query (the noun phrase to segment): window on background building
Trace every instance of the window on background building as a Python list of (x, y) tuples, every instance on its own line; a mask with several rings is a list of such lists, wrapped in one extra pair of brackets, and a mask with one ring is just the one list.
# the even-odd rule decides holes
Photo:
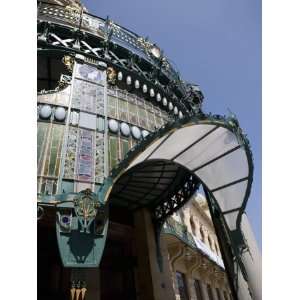
[(186, 279), (184, 274), (179, 272), (176, 272), (176, 276), (178, 287), (179, 294), (180, 296), (180, 300), (187, 300), (189, 299), (187, 289)]
[(207, 286), (207, 291), (209, 299), (210, 300), (214, 300), (211, 287), (208, 283)]
[(201, 292), (201, 288), (199, 280), (194, 280), (194, 289), (195, 287), (196, 296), (197, 300), (203, 300), (203, 298)]

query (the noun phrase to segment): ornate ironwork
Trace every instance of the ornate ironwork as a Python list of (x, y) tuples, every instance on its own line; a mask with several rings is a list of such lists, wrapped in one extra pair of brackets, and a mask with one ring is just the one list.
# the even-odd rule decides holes
[(91, 224), (92, 220), (93, 221), (97, 214), (97, 210), (100, 208), (100, 204), (96, 197), (96, 195), (92, 193), (91, 189), (87, 189), (79, 193), (79, 196), (74, 199), (74, 206), (75, 212), (81, 225), (82, 225), (82, 229), (81, 232), (85, 232), (89, 233), (89, 228)]

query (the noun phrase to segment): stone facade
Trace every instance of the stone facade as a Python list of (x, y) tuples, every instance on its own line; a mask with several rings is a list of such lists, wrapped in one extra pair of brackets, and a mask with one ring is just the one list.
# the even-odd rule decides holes
[[(171, 226), (183, 228), (184, 236), (180, 236), (183, 231), (177, 230), (176, 234), (169, 234), (170, 231), (165, 231), (162, 237), (166, 245), (168, 258), (176, 300), (182, 300), (186, 299), (195, 300), (226, 300), (232, 299), (228, 281), (221, 256), (220, 249), (214, 229), (205, 198), (201, 194), (197, 194), (192, 200), (168, 220), (167, 224), (171, 224)], [(203, 250), (192, 242), (194, 241), (200, 241), (197, 245), (202, 246)]]

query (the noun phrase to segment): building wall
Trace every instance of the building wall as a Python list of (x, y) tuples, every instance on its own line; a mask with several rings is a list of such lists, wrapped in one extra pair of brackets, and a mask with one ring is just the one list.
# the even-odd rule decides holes
[[(163, 237), (167, 245), (169, 266), (172, 274), (172, 279), (176, 300), (190, 299), (191, 300), (218, 300), (231, 299), (231, 294), (227, 277), (225, 270), (209, 258), (199, 250), (176, 237), (169, 234), (164, 234)], [(205, 198), (199, 194), (192, 198), (184, 207), (171, 217), (172, 220), (186, 227), (188, 233), (192, 236), (204, 242), (211, 252), (221, 258), (221, 254), (220, 249), (209, 212)], [(176, 277), (176, 272), (180, 272), (183, 276), (186, 284), (187, 292), (187, 298), (180, 296), (179, 287), (179, 283)], [(197, 297), (195, 285), (195, 280), (198, 280), (200, 295)], [(211, 295), (209, 295), (208, 288), (208, 284), (211, 288)]]

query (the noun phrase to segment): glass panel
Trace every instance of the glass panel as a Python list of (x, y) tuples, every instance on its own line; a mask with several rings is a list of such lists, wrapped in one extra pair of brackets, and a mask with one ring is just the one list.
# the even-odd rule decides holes
[[(45, 151), (45, 147), (47, 134), (49, 126), (49, 123), (38, 122), (37, 131), (37, 162), (38, 170), (41, 169), (41, 165), (43, 157), (42, 153)], [(39, 172), (38, 173), (39, 175)]]
[(249, 173), (248, 164), (247, 158), (244, 149), (239, 149), (221, 158), (201, 169), (195, 172), (199, 177), (211, 190), (217, 188), (234, 181), (247, 177)]
[(100, 133), (96, 133), (96, 158), (95, 177), (95, 182), (100, 183), (102, 183), (104, 179), (104, 135)]
[(99, 114), (104, 115), (104, 88), (100, 86), (98, 86), (96, 92), (96, 113)]
[(97, 86), (93, 84), (83, 81), (76, 79), (75, 79), (73, 91), (72, 102), (72, 107), (89, 112), (95, 112), (96, 108)]
[(139, 119), (139, 125), (143, 128), (148, 129), (147, 114), (145, 109), (141, 107), (138, 107)]
[(76, 77), (86, 80), (94, 82), (99, 84), (105, 80), (103, 72), (92, 66), (85, 64), (77, 64)]
[(191, 169), (193, 169), (203, 164), (232, 149), (238, 145), (237, 139), (233, 133), (228, 130), (224, 128), (218, 128), (218, 129), (209, 134), (208, 136), (193, 146), (181, 156), (181, 159), (185, 161), (186, 166)]
[[(151, 158), (156, 158), (154, 157), (160, 158), (171, 159), (182, 151), (189, 147), (193, 142), (202, 137), (212, 129), (216, 126), (212, 125), (194, 125), (192, 126), (186, 127), (178, 130), (174, 132), (170, 138), (164, 142), (158, 150)], [(184, 165), (185, 165), (185, 160), (183, 160), (181, 154), (176, 161)], [(180, 141), (180, 143), (177, 142)]]
[(98, 117), (97, 120), (97, 130), (100, 131), (104, 131), (105, 129), (105, 123), (104, 118), (100, 117)]
[(118, 104), (118, 113), (119, 119), (127, 122), (128, 120), (128, 109), (127, 102), (119, 99)]
[(186, 279), (183, 273), (177, 272), (176, 271), (176, 275), (177, 281), (179, 294), (180, 296), (180, 300), (188, 300), (188, 295), (186, 283)]
[(245, 194), (248, 183), (248, 179), (244, 181), (239, 183), (228, 187), (217, 191), (213, 193), (213, 194), (219, 205), (222, 211), (226, 211), (241, 207)]
[(156, 124), (155, 123), (155, 117), (153, 113), (148, 111), (147, 110), (148, 120), (148, 127), (149, 125), (148, 129), (151, 131), (155, 131)]
[(69, 128), (69, 133), (68, 137), (66, 155), (65, 159), (64, 174), (64, 178), (74, 179), (75, 169), (75, 163), (77, 144), (77, 138), (79, 129), (71, 126)]
[(127, 152), (128, 152), (130, 147), (129, 142), (127, 139), (121, 138), (121, 159), (123, 159)]
[(235, 230), (236, 228), (236, 222), (238, 214), (238, 211), (236, 211), (231, 213), (225, 214), (224, 215), (225, 219), (228, 226), (230, 230)]
[(60, 164), (61, 156), (61, 149), (63, 140), (64, 126), (60, 125), (52, 124), (51, 129), (49, 141), (49, 146), (47, 150), (46, 159), (44, 168), (43, 173), (42, 175), (47, 176), (58, 176)]
[(118, 138), (114, 136), (109, 136), (109, 163), (110, 171), (118, 162), (118, 155), (119, 151), (118, 142)]
[(136, 105), (137, 104), (128, 103), (129, 117), (129, 122), (135, 125), (138, 125), (138, 109)]
[(118, 117), (117, 114), (117, 98), (108, 95), (108, 116), (112, 118), (116, 118)]
[(94, 141), (94, 132), (88, 130), (80, 129), (79, 136), (79, 142), (77, 158), (77, 179), (80, 180), (90, 182), (94, 181), (93, 180), (93, 171), (94, 159), (93, 155)]

